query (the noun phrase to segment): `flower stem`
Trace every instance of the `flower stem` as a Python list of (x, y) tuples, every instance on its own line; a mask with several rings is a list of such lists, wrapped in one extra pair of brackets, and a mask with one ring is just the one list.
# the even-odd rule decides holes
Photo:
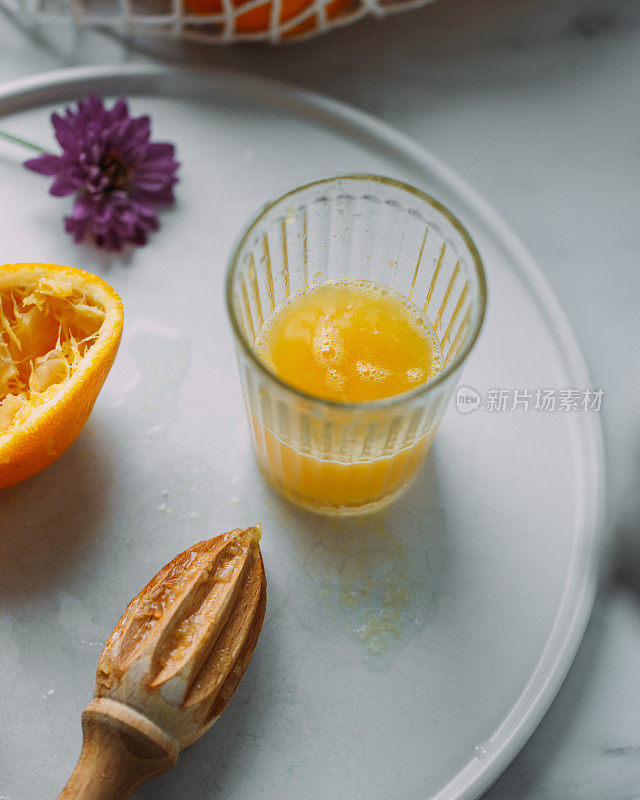
[(13, 135), (4, 131), (0, 130), (0, 137), (18, 144), (35, 151), (42, 153), (47, 153), (48, 151), (40, 146), (19, 137)]

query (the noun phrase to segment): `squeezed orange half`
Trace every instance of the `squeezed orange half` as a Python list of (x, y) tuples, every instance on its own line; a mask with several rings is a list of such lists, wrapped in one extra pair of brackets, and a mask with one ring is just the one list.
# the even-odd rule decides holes
[[(388, 287), (364, 280), (327, 282), (308, 288), (286, 299), (270, 313), (258, 332), (254, 348), (261, 361), (288, 384), (314, 398), (358, 405), (400, 395), (430, 380), (443, 369), (443, 357), (438, 339), (424, 311)], [(318, 506), (358, 510), (365, 505), (376, 505), (379, 497), (394, 496), (409, 480), (422, 460), (436, 427), (417, 437), (405, 437), (404, 445), (393, 438), (394, 423), (382, 412), (379, 425), (372, 416), (365, 431), (326, 422), (320, 434), (304, 436), (296, 422), (289, 437), (253, 413), (252, 423), (261, 467), (271, 481), (292, 500), (308, 504), (311, 498)], [(395, 423), (396, 434), (402, 425)]]
[(117, 353), (123, 327), (123, 310), (120, 298), (106, 282), (94, 274), (63, 265), (34, 263), (18, 263), (0, 266), (0, 488), (8, 487), (36, 474), (54, 461), (74, 442), (85, 424)]

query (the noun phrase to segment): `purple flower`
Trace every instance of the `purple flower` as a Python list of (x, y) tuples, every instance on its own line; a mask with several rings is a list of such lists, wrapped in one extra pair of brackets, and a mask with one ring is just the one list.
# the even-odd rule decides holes
[(151, 125), (149, 116), (130, 117), (126, 99), (119, 99), (111, 109), (106, 108), (102, 99), (94, 94), (78, 102), (77, 110), (67, 108), (64, 116), (54, 113), (51, 118), (56, 138), (63, 150), (61, 155), (45, 154), (25, 162), (26, 167), (41, 174), (55, 178), (49, 189), (51, 195), (61, 197), (75, 194), (72, 212), (65, 220), (65, 229), (78, 243), (89, 237), (100, 248), (118, 252), (127, 244), (141, 246), (147, 242), (149, 232), (159, 229), (157, 205), (174, 203), (173, 187), (177, 182), (176, 171), (179, 165), (174, 158), (174, 145), (150, 142)]

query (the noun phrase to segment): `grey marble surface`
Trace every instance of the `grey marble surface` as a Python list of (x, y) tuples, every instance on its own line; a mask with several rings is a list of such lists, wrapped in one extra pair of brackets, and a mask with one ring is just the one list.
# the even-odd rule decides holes
[(637, 800), (640, 796), (640, 501), (640, 366), (637, 353), (640, 340), (640, 90), (640, 4), (632, 0), (597, 2), (590, 0), (440, 0), (433, 5), (383, 21), (367, 21), (311, 42), (279, 48), (248, 46), (216, 48), (140, 39), (124, 42), (109, 33), (88, 31), (78, 37), (65, 30), (29, 32), (0, 7), (0, 81), (77, 63), (159, 60), (171, 63), (203, 63), (272, 76), (340, 98), (381, 117), (417, 139), (464, 176), (502, 214), (532, 252), (562, 302), (581, 343), (596, 385), (606, 389), (603, 413), (609, 474), (609, 519), (611, 546), (594, 611), (576, 660), (550, 711), (519, 756), (485, 795), (488, 800)]

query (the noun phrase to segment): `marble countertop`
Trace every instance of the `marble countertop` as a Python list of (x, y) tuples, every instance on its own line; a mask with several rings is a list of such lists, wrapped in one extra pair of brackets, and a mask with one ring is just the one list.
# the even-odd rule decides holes
[(440, 0), (421, 9), (381, 21), (369, 20), (301, 45), (216, 47), (143, 39), (124, 41), (106, 32), (28, 31), (0, 7), (0, 82), (73, 64), (163, 60), (166, 64), (201, 63), (276, 77), (341, 99), (385, 119), (427, 147), (467, 179), (493, 205), (525, 242), (560, 298), (581, 343), (596, 386), (606, 389), (602, 414), (607, 446), (611, 546), (591, 621), (572, 668), (553, 705), (523, 751), (486, 794), (487, 800), (637, 800), (640, 796), (640, 584), (640, 414), (640, 371), (636, 348), (640, 339), (640, 225), (640, 7), (636, 1), (544, 0), (478, 2), (473, 0)]

